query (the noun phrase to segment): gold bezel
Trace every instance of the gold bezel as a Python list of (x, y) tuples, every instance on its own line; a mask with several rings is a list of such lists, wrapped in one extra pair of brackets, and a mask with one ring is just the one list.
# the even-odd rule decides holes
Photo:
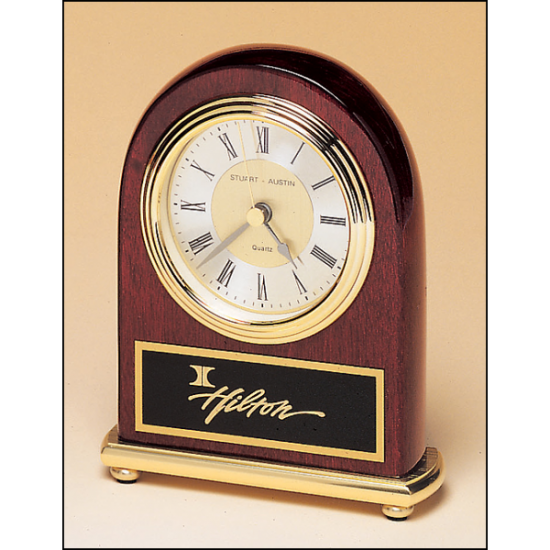
[[(278, 344), (299, 340), (312, 335), (329, 326), (351, 305), (365, 281), (371, 261), (374, 244), (374, 222), (372, 204), (367, 184), (354, 158), (346, 146), (324, 122), (311, 112), (291, 102), (268, 96), (231, 97), (210, 102), (190, 112), (169, 129), (157, 146), (146, 168), (141, 195), (141, 224), (146, 247), (151, 261), (160, 280), (173, 299), (191, 316), (209, 328), (225, 336), (247, 342), (265, 344)], [(235, 305), (229, 314), (220, 312), (216, 305), (217, 298), (206, 289), (201, 293), (189, 283), (192, 273), (175, 266), (173, 259), (179, 254), (167, 225), (163, 204), (176, 160), (189, 142), (207, 126), (216, 124), (222, 117), (223, 120), (248, 118), (276, 123), (297, 134), (318, 151), (336, 177), (344, 196), (350, 219), (350, 237), (348, 254), (339, 279), (328, 294), (321, 300), (285, 319), (268, 319), (259, 321), (244, 310)]]

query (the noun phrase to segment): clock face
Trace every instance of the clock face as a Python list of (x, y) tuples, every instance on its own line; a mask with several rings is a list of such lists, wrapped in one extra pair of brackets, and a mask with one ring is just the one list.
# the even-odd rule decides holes
[(171, 231), (183, 257), (195, 277), (219, 298), (251, 312), (269, 314), (271, 318), (283, 319), (325, 297), (338, 279), (347, 255), (349, 243), (349, 217), (343, 194), (334, 174), (321, 155), (297, 135), (281, 126), (261, 120), (248, 119), (226, 120), (222, 118), (190, 141), (176, 165), (170, 184), (169, 198)]
[(182, 119), (163, 138), (148, 167), (142, 193), (142, 226), (150, 257), (163, 284), (177, 302), (200, 321), (221, 333), (241, 340), (268, 343), (296, 340), (316, 332), (337, 318), (350, 304), (367, 274), (373, 247), (374, 227), (367, 185), (359, 176), (345, 147), (325, 125), (311, 114), (290, 104), (269, 98), (239, 98), (208, 105)]

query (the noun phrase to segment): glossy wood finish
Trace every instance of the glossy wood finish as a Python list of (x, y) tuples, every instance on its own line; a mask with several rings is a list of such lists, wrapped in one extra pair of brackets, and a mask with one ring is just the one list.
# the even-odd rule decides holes
[[(179, 77), (158, 96), (145, 113), (133, 136), (124, 166), (120, 196), (119, 241), (119, 435), (126, 440), (231, 455), (385, 476), (400, 476), (411, 470), (420, 459), (425, 449), (424, 414), (425, 273), (423, 209), (420, 188), (412, 156), (390, 111), (367, 84), (338, 64), (304, 52), (261, 48), (225, 54), (198, 66)], [(209, 100), (238, 94), (266, 94), (293, 101), (305, 107), (325, 120), (348, 146), (366, 175), (374, 206), (376, 238), (372, 263), (365, 285), (355, 301), (340, 319), (316, 335), (294, 343), (270, 346), (242, 343), (222, 336), (206, 328), (186, 314), (170, 297), (160, 282), (148, 258), (140, 227), (140, 189), (147, 161), (163, 133), (186, 112)], [(385, 459), (382, 463), (141, 433), (134, 431), (134, 344), (136, 340), (191, 346), (378, 368), (385, 370)]]

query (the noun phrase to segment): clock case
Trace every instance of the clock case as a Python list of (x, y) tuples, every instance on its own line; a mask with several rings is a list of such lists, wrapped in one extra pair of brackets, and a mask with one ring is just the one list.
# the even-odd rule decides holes
[[(402, 129), (388, 107), (370, 85), (341, 64), (308, 52), (280, 48), (260, 47), (224, 53), (201, 63), (178, 76), (153, 100), (136, 128), (124, 164), (120, 194), (119, 231), (119, 319), (119, 425), (107, 436), (101, 456), (107, 465), (121, 467), (121, 461), (109, 462), (108, 457), (116, 446), (133, 445), (147, 449), (179, 450), (205, 456), (278, 465), (284, 468), (302, 468), (379, 478), (399, 478), (407, 485), (420, 467), (424, 492), (429, 484), (431, 493), (441, 485), (443, 477), (442, 458), (435, 449), (425, 449), (425, 358), (426, 300), (425, 245), (422, 195), (415, 160)], [(262, 346), (230, 339), (202, 325), (186, 313), (165, 291), (148, 257), (141, 230), (140, 195), (147, 163), (165, 132), (184, 115), (200, 105), (219, 98), (260, 94), (294, 102), (323, 119), (351, 151), (365, 176), (372, 199), (376, 229), (373, 255), (366, 281), (355, 300), (339, 319), (317, 334), (297, 342)], [(168, 344), (318, 362), (382, 369), (384, 378), (384, 458), (381, 462), (206, 440), (136, 431), (135, 341)]]

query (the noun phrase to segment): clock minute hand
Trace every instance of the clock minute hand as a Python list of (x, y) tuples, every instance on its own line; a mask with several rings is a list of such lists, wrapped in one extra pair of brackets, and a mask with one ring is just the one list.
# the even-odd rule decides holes
[(247, 220), (244, 224), (232, 233), (217, 246), (198, 264), (197, 268), (199, 267), (213, 258), (219, 253), (230, 245), (234, 241), (249, 227), (259, 227), (264, 223), (266, 218), (263, 209), (257, 207), (253, 207), (248, 211), (246, 216)]
[(212, 250), (209, 255), (204, 258), (197, 266), (197, 269), (205, 263), (209, 261), (226, 248), (244, 232), (251, 225), (247, 222), (240, 227), (231, 234)]

